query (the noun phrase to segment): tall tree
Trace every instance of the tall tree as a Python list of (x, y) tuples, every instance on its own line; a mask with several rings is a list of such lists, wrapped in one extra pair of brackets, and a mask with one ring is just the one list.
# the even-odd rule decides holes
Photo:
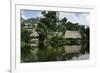
[[(64, 18), (61, 20), (59, 20), (58, 16), (56, 11), (44, 11), (42, 12), (43, 18), (40, 19), (38, 25), (37, 31), (39, 35), (39, 42), (42, 43), (43, 43), (45, 39), (49, 39), (49, 40), (54, 37), (55, 37), (56, 33), (54, 32), (64, 32), (65, 31), (65, 27), (64, 27), (66, 23), (67, 19), (65, 18)], [(57, 34), (56, 38), (58, 36)]]

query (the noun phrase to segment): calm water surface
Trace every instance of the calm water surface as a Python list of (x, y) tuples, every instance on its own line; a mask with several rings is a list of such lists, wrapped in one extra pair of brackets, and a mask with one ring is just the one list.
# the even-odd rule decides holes
[(63, 45), (51, 44), (47, 43), (49, 44), (44, 45), (46, 44), (38, 44), (34, 45), (32, 49), (29, 50), (29, 54), (27, 56), (27, 53), (25, 58), (20, 61), (22, 62), (41, 62), (56, 61), (60, 61), (75, 60), (85, 60), (89, 59), (89, 47), (88, 43), (83, 43), (79, 45)]

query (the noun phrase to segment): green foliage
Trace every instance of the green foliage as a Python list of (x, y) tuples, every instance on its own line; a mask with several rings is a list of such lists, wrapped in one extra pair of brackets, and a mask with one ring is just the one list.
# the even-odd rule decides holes
[(68, 22), (65, 24), (66, 30), (77, 31), (81, 30), (80, 29), (80, 26), (82, 26), (77, 23)]
[[(38, 34), (39, 34), (39, 40), (40, 42), (44, 42), (45, 39), (47, 39), (50, 40), (55, 37), (55, 33), (54, 32), (63, 32), (63, 34), (62, 35), (64, 35), (65, 32), (65, 26), (64, 26), (67, 20), (66, 18), (63, 18), (60, 22), (59, 18), (57, 17), (57, 12), (54, 11), (44, 11), (42, 12), (43, 18), (40, 18), (36, 31), (37, 30)], [(60, 37), (59, 35), (56, 35), (56, 37)], [(62, 36), (61, 37), (62, 37)]]
[(30, 45), (30, 41), (31, 39), (30, 34), (33, 33), (25, 28), (25, 23), (26, 23), (24, 19), (21, 19), (21, 61), (23, 62), (24, 60), (24, 62), (29, 60), (31, 56), (32, 55), (30, 50), (32, 47)]
[[(22, 62), (26, 62), (41, 61), (47, 61), (64, 60), (68, 60), (72, 59), (73, 56), (78, 56), (79, 53), (71, 53), (69, 54), (65, 53), (64, 46), (65, 45), (80, 45), (80, 44), (82, 45), (82, 49), (80, 51), (81, 54), (84, 54), (85, 52), (89, 53), (89, 27), (84, 25), (80, 25), (79, 23), (73, 23), (69, 21), (68, 23), (67, 18), (64, 18), (60, 20), (57, 15), (57, 12), (55, 11), (43, 11), (42, 13), (43, 17), (40, 18), (40, 17), (28, 19), (29, 20), (23, 20), (25, 19), (21, 18), (21, 58)], [(65, 32), (67, 31), (78, 31), (80, 32), (82, 37), (81, 42), (78, 42), (78, 39), (67, 38), (69, 39), (64, 38)], [(25, 24), (33, 25), (31, 29), (35, 29), (39, 36), (34, 37), (33, 35), (31, 38), (30, 34), (32, 34), (32, 30), (27, 30), (29, 29), (25, 28)], [(38, 38), (38, 42), (39, 42), (38, 46), (33, 47), (30, 46), (31, 42), (30, 41), (34, 38), (35, 40), (35, 38), (37, 39)], [(39, 58), (37, 59), (33, 56), (32, 49), (35, 49), (35, 47), (39, 48), (38, 49), (36, 55)], [(36, 43), (37, 41), (33, 41), (33, 43)], [(36, 23), (37, 25), (37, 26), (35, 25)], [(86, 44), (88, 45), (83, 45)]]

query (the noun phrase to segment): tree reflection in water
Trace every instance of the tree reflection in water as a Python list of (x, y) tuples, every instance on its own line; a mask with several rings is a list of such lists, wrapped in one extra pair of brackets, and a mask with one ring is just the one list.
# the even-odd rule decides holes
[(25, 57), (27, 55), (27, 56), (26, 59), (23, 59), (22, 62), (41, 62), (56, 61), (61, 61), (72, 60), (73, 57), (78, 57), (82, 55), (84, 55), (88, 53), (89, 55), (89, 42), (85, 40), (81, 40), (81, 44), (79, 45), (66, 45), (64, 44), (60, 45), (56, 43), (55, 44), (53, 43), (54, 44), (50, 43), (42, 44), (44, 43), (39, 43), (37, 47), (35, 47), (32, 49), (30, 49), (30, 54), (29, 52), (28, 50), (29, 55), (28, 53), (28, 55), (26, 53)]

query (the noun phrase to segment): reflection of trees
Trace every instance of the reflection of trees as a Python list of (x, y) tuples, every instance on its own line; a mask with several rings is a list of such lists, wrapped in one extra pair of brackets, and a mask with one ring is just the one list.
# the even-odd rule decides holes
[(50, 44), (46, 46), (45, 46), (42, 44), (40, 44), (39, 47), (39, 49), (37, 53), (38, 61), (55, 61), (60, 60), (60, 57), (61, 59), (63, 52), (64, 54), (64, 48), (62, 47), (57, 47), (57, 45), (55, 46), (51, 46)]
[[(84, 54), (81, 52), (85, 52), (87, 50), (82, 50), (79, 52), (68, 53), (66, 52), (65, 51), (64, 45), (60, 46), (58, 44), (52, 45), (49, 43), (49, 44), (45, 46), (46, 45), (40, 44), (38, 48), (39, 48), (36, 55), (38, 59), (37, 61), (41, 62), (50, 61), (59, 61), (70, 60), (74, 57), (79, 57), (80, 54)], [(86, 47), (85, 46), (85, 48), (86, 48)]]

